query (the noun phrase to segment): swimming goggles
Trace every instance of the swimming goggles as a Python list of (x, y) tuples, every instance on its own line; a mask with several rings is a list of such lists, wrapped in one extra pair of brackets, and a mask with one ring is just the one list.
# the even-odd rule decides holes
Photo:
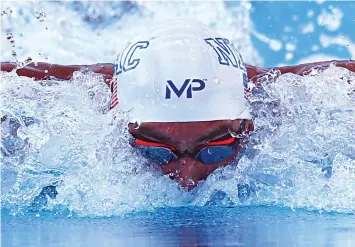
[(211, 164), (218, 163), (231, 156), (234, 155), (238, 147), (239, 142), (237, 138), (229, 136), (229, 138), (224, 140), (214, 141), (199, 146), (194, 153), (182, 152), (178, 150), (174, 146), (166, 144), (155, 142), (148, 141), (137, 138), (135, 138), (135, 142), (133, 144), (144, 156), (160, 165), (164, 165), (178, 159), (182, 157), (191, 157), (195, 159), (200, 161), (205, 164)]

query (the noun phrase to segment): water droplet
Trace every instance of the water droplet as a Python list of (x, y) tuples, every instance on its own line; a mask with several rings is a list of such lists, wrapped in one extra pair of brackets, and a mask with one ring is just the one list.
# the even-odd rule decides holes
[(17, 62), (16, 65), (17, 63), (17, 68), (23, 68), (24, 66), (24, 62)]
[(41, 10), (37, 11), (35, 13), (36, 18), (41, 22), (43, 22), (46, 18), (46, 14)]
[(45, 73), (48, 73), (48, 70), (45, 70)]
[(12, 33), (7, 33), (6, 35), (7, 41), (8, 39), (10, 43), (13, 48), (15, 47), (15, 41)]
[(237, 138), (238, 135), (239, 134), (229, 129), (228, 131), (231, 136), (235, 138)]
[(134, 124), (134, 129), (139, 129), (141, 122), (140, 121), (136, 121)]
[(189, 178), (188, 183), (191, 185), (195, 185), (195, 181), (194, 183), (193, 179)]
[(12, 9), (9, 7), (6, 8), (6, 9), (1, 12), (1, 16), (6, 15), (9, 17), (10, 17), (12, 13)]
[(26, 64), (31, 63), (32, 62), (32, 58), (30, 57), (29, 57), (23, 62)]
[(214, 82), (217, 84), (221, 84), (224, 82), (222, 81), (218, 78), (216, 78), (215, 80), (214, 78)]

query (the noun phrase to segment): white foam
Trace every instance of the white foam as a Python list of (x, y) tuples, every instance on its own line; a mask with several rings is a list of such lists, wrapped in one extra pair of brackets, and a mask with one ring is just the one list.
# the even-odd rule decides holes
[(306, 34), (314, 32), (315, 28), (313, 23), (311, 22), (308, 23), (303, 26), (301, 26), (301, 33)]
[(336, 31), (340, 26), (342, 22), (343, 14), (341, 10), (339, 8), (331, 7), (330, 10), (331, 11), (330, 13), (322, 9), (322, 11), (320, 15), (318, 15), (317, 19), (318, 25), (323, 26), (324, 26), (330, 31)]

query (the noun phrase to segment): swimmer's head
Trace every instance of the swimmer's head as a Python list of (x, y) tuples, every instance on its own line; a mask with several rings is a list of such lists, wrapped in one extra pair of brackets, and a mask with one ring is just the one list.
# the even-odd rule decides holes
[(248, 103), (244, 96), (244, 91), (247, 86), (247, 72), (243, 64), (242, 57), (230, 41), (203, 24), (190, 20), (179, 20), (166, 22), (151, 28), (125, 45), (116, 60), (114, 73), (117, 80), (118, 107), (125, 111), (129, 111), (132, 118), (129, 122), (187, 122), (242, 119), (251, 119)]

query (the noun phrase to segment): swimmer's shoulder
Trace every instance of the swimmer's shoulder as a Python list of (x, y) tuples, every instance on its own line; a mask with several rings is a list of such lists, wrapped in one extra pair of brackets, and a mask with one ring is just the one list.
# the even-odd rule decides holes
[(302, 64), (290, 66), (286, 66), (270, 68), (264, 68), (250, 65), (246, 64), (245, 66), (248, 72), (248, 77), (250, 81), (256, 82), (258, 78), (267, 74), (274, 71), (279, 71), (280, 75), (281, 74), (291, 73), (299, 75), (305, 75), (309, 74), (313, 70), (317, 70), (321, 71), (331, 66), (342, 67), (347, 69), (355, 73), (355, 60), (335, 60), (331, 61), (326, 61)]

